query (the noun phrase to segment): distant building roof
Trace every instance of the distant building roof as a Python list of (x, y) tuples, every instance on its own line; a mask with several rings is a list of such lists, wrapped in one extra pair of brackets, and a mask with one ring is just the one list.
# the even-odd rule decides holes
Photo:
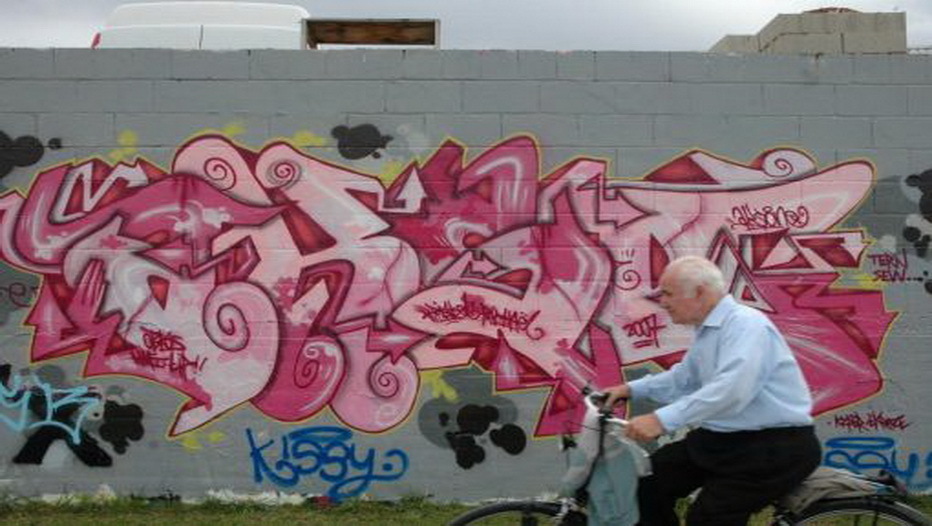
[(906, 54), (906, 16), (904, 12), (884, 13), (863, 13), (844, 7), (825, 7), (798, 14), (779, 14), (755, 35), (726, 35), (709, 50), (714, 53), (765, 54)]

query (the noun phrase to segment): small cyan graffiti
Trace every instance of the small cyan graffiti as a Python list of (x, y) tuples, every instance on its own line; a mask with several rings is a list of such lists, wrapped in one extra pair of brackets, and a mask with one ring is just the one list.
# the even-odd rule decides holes
[(305, 477), (316, 477), (331, 485), (326, 494), (332, 500), (339, 501), (361, 495), (376, 481), (392, 481), (400, 479), (407, 471), (409, 463), (407, 454), (399, 449), (390, 449), (378, 460), (375, 449), (362, 450), (352, 443), (353, 433), (348, 429), (331, 426), (318, 426), (298, 429), (285, 434), (277, 440), (270, 439), (260, 444), (251, 428), (245, 430), (250, 449), (254, 481), (259, 484), (267, 480), (281, 487), (294, 487)]
[(0, 368), (0, 408), (4, 408), (0, 415), (0, 421), (15, 431), (23, 431), (37, 428), (54, 427), (63, 431), (73, 444), (80, 444), (82, 440), (81, 425), (88, 414), (100, 404), (100, 397), (85, 386), (65, 388), (57, 388), (33, 376), (26, 380), (20, 375), (12, 375), (10, 364), (3, 364)]

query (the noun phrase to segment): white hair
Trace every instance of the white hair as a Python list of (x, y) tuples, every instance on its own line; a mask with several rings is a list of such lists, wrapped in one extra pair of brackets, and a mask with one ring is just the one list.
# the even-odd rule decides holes
[(711, 261), (705, 258), (697, 256), (683, 256), (672, 261), (667, 267), (667, 271), (675, 272), (675, 280), (682, 286), (687, 297), (695, 297), (698, 287), (703, 286), (716, 295), (723, 295), (727, 293), (724, 277), (720, 269)]

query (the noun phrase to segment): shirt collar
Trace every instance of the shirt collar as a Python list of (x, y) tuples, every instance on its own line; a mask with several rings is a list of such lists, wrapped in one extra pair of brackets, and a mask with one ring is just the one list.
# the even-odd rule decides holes
[(701, 326), (717, 327), (721, 326), (726, 316), (736, 307), (737, 303), (730, 295), (726, 294), (716, 305), (703, 321)]

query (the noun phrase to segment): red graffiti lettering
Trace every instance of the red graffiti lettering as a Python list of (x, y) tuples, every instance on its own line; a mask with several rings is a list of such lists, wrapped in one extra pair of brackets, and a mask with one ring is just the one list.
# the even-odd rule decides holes
[(835, 415), (830, 424), (835, 427), (849, 431), (865, 432), (883, 430), (904, 430), (912, 424), (906, 420), (905, 415), (887, 415), (882, 412), (870, 411), (863, 415), (859, 412), (855, 412), (841, 415)]
[(805, 206), (799, 206), (795, 211), (779, 206), (775, 207), (765, 206), (759, 209), (753, 208), (747, 204), (732, 208), (732, 217), (726, 221), (733, 229), (739, 226), (751, 231), (758, 230), (790, 227), (797, 228), (805, 227), (809, 222), (809, 211)]
[(901, 253), (888, 253), (872, 254), (868, 255), (872, 264), (876, 267), (874, 271), (874, 277), (875, 281), (890, 282), (901, 282), (907, 279), (906, 272), (908, 269), (908, 263), (906, 255), (906, 250), (902, 249)]
[(185, 355), (186, 347), (178, 336), (166, 331), (152, 330), (142, 327), (143, 341), (146, 349), (135, 348), (132, 353), (133, 360), (138, 364), (153, 368), (166, 369), (174, 373), (180, 374), (183, 378), (187, 378), (189, 370), (196, 372), (202, 370), (206, 359), (196, 360), (190, 360)]
[(633, 344), (635, 348), (641, 348), (650, 346), (659, 347), (658, 335), (660, 330), (667, 327), (659, 322), (659, 317), (654, 313), (634, 322), (623, 325), (628, 337), (637, 337), (643, 339), (637, 340)]
[(416, 309), (424, 319), (437, 323), (452, 324), (469, 320), (479, 322), (484, 326), (500, 327), (515, 333), (522, 333), (535, 340), (542, 338), (546, 333), (541, 327), (531, 327), (534, 321), (540, 314), (539, 310), (529, 313), (519, 312), (486, 305), (482, 298), (464, 295), (460, 303), (446, 301), (441, 304), (435, 303), (417, 305)]

